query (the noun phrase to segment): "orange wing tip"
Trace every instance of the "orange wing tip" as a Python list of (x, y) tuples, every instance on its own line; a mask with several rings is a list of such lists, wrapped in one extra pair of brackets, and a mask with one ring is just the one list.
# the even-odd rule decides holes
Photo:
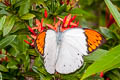
[(102, 45), (104, 42), (105, 44), (105, 40), (103, 36), (99, 33), (93, 30), (89, 29), (83, 29), (85, 30), (85, 34), (87, 38), (88, 47), (88, 51), (91, 52), (92, 52)]
[(88, 48), (89, 52), (92, 52), (92, 50), (89, 46), (89, 50)]
[(43, 32), (38, 35), (36, 40), (35, 41), (36, 48), (41, 55), (43, 56), (44, 54), (44, 50), (45, 42), (45, 38), (46, 32)]

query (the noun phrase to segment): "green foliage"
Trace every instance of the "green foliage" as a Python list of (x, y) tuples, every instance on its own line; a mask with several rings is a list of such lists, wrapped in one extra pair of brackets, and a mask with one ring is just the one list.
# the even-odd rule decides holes
[(5, 24), (4, 22), (3, 32), (3, 36), (7, 35), (11, 30), (13, 28), (15, 21), (16, 17), (14, 16), (11, 16), (7, 17)]
[[(115, 65), (120, 64), (119, 60), (120, 58), (120, 54), (117, 53), (120, 53), (120, 49), (119, 51), (120, 47), (120, 45), (119, 45), (109, 51), (105, 54), (105, 53), (103, 53), (104, 55), (100, 58), (87, 68), (86, 73), (85, 71), (85, 75), (84, 73), (82, 80), (83, 79), (89, 76), (98, 72), (106, 71), (110, 68), (113, 69), (111, 67), (115, 68), (114, 67)], [(100, 65), (101, 65), (101, 66), (100, 67)]]
[[(0, 0), (0, 80), (30, 80), (28, 79), (37, 80), (78, 80), (82, 79), (87, 80), (105, 80), (105, 77), (109, 78), (112, 80), (120, 80), (120, 68), (119, 70), (120, 64), (120, 59), (119, 61), (120, 55), (120, 12), (119, 14), (120, 1), (114, 0), (77, 0), (71, 0), (67, 5), (67, 0)], [(27, 25), (28, 25), (32, 28), (33, 26), (37, 26), (35, 23), (35, 19), (41, 20), (43, 17), (44, 19), (43, 25), (45, 26), (46, 23), (50, 23), (52, 24), (54, 23), (54, 19), (58, 16), (62, 18), (63, 18), (69, 14), (72, 14), (72, 16), (77, 16), (75, 20), (84, 28), (90, 28), (94, 29), (102, 34), (106, 39), (106, 43), (98, 49), (89, 55), (88, 56), (84, 56), (84, 65), (77, 71), (73, 73), (64, 75), (65, 74), (60, 74), (56, 73), (52, 75), (46, 72), (45, 68), (44, 67), (43, 59), (39, 53), (31, 46), (25, 43), (24, 40), (25, 40), (29, 41), (27, 37), (27, 35), (31, 35), (30, 31), (28, 30)], [(108, 27), (106, 27), (106, 23), (110, 23), (111, 18), (107, 18), (105, 17), (110, 15), (111, 13), (115, 20), (117, 24), (113, 24)], [(100, 72), (104, 72), (104, 77), (100, 78)], [(109, 11), (107, 15), (104, 13), (106, 12), (106, 8), (107, 6)], [(47, 18), (45, 18), (45, 9), (47, 12)], [(30, 41), (32, 43), (34, 41)]]
[(1, 31), (5, 22), (6, 16), (4, 16), (0, 18), (0, 29)]
[(110, 0), (105, 0), (105, 2), (111, 13), (115, 19), (119, 27), (120, 27), (120, 14), (116, 7), (114, 6)]
[(1, 40), (0, 41), (0, 49), (1, 49), (7, 46), (15, 39), (16, 35), (10, 35), (12, 36), (8, 36)]

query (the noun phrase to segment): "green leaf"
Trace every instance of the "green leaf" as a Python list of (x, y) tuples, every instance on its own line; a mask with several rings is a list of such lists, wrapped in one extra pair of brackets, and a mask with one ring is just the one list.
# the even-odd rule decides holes
[(24, 3), (25, 4), (20, 5), (19, 15), (21, 16), (29, 12), (30, 6), (30, 0), (24, 0), (23, 4)]
[(27, 52), (27, 54), (35, 56), (39, 56), (40, 54), (35, 51), (35, 49), (28, 49)]
[(5, 24), (3, 28), (3, 36), (7, 35), (11, 30), (13, 28), (15, 21), (16, 17), (15, 16), (11, 16), (6, 20)]
[(104, 71), (112, 67), (113, 66), (114, 66), (119, 63), (120, 63), (120, 59), (119, 61), (120, 57), (120, 53), (119, 55), (120, 51), (120, 45), (117, 46), (110, 50), (107, 54), (103, 56), (99, 59), (93, 63), (93, 64), (88, 67), (81, 80), (82, 80), (88, 77), (93, 74), (97, 73), (98, 72)]
[(11, 4), (14, 5), (16, 2), (16, 0), (11, 0)]
[(108, 28), (104, 27), (100, 27), (100, 31), (109, 39), (113, 38), (114, 36), (110, 30)]
[(23, 22), (17, 21), (19, 22), (16, 22), (10, 33), (14, 33), (18, 31), (19, 30), (25, 29), (25, 25), (26, 26)]
[[(18, 35), (16, 38), (16, 45), (18, 50), (22, 52), (26, 52), (24, 51), (28, 50), (29, 45), (24, 42), (24, 40), (28, 40), (26, 36), (27, 35)], [(18, 44), (19, 46), (17, 46)], [(19, 45), (19, 44), (20, 44), (21, 45)]]
[(16, 35), (11, 35), (9, 36), (8, 36), (0, 41), (0, 49), (4, 48), (5, 47), (11, 43), (16, 37)]
[(41, 67), (39, 67), (33, 66), (32, 69), (33, 71), (40, 75), (43, 74), (41, 75), (45, 74), (49, 74), (48, 75), (50, 74), (46, 72), (45, 68)]
[(8, 72), (8, 69), (4, 66), (0, 64), (0, 71), (7, 72)]
[(106, 53), (109, 51), (102, 49), (98, 49), (91, 54), (87, 56), (84, 56), (85, 60), (88, 61), (88, 60), (91, 61), (95, 61), (99, 59), (103, 56), (107, 54)]
[[(29, 70), (30, 66), (30, 59), (29, 55), (25, 55), (25, 60), (23, 64), (24, 64), (24, 66), (25, 70)], [(33, 63), (32, 61), (31, 64)]]
[(0, 80), (2, 80), (2, 73), (0, 71)]
[(17, 62), (16, 62), (12, 60), (7, 64), (7, 68), (13, 69), (17, 69)]
[(66, 10), (67, 5), (65, 4), (61, 6), (56, 10), (55, 15), (59, 15), (60, 14), (64, 11)]
[(2, 16), (4, 17), (0, 18), (0, 30), (2, 30), (4, 24), (6, 19), (6, 16)]
[(113, 69), (120, 67), (120, 63), (117, 64), (105, 70), (104, 72), (106, 72)]
[(30, 13), (28, 13), (24, 15), (20, 18), (26, 20), (27, 20), (31, 19), (35, 17), (35, 15)]
[(110, 11), (118, 25), (120, 28), (120, 14), (116, 7), (112, 4), (110, 0), (105, 0), (105, 2)]
[(12, 47), (9, 52), (10, 52), (11, 55), (15, 57), (17, 57), (17, 55), (18, 55), (20, 51), (19, 51), (17, 46), (18, 46), (15, 41), (10, 44)]
[(72, 14), (76, 14), (80, 16), (86, 15), (84, 16), (90, 16), (94, 17), (94, 15), (80, 8), (74, 8), (69, 12)]

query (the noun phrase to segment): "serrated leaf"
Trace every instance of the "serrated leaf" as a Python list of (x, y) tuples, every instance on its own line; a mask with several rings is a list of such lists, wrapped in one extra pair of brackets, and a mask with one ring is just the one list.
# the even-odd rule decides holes
[(0, 49), (2, 49), (11, 43), (16, 37), (16, 35), (11, 35), (6, 37), (0, 41)]
[(6, 19), (6, 16), (2, 16), (4, 17), (0, 18), (0, 30), (2, 30), (4, 24)]
[(104, 0), (111, 13), (118, 25), (120, 28), (120, 14), (116, 7), (114, 6), (110, 0)]
[(13, 28), (15, 21), (16, 17), (14, 16), (12, 16), (7, 19), (3, 28), (3, 36), (7, 35), (11, 30)]
[(0, 64), (0, 71), (7, 72), (8, 72), (8, 69), (4, 66)]
[(35, 15), (30, 13), (28, 13), (24, 15), (20, 18), (26, 20), (27, 20), (31, 19), (35, 17)]
[(81, 80), (82, 80), (88, 77), (93, 74), (97, 73), (98, 72), (104, 71), (114, 66), (119, 63), (120, 63), (119, 58), (120, 60), (120, 53), (119, 55), (120, 51), (120, 45), (119, 45), (115, 47), (108, 52), (107, 52), (105, 56), (103, 56), (99, 59), (93, 63), (93, 64), (88, 67)]

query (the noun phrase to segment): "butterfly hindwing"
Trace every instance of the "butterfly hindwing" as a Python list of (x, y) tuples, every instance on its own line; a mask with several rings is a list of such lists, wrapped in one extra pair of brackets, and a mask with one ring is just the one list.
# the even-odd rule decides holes
[(79, 28), (76, 28), (74, 29), (65, 30), (67, 31), (63, 32), (62, 37), (61, 41), (62, 39), (60, 50), (58, 55), (58, 59), (56, 65), (56, 71), (60, 73), (65, 74), (71, 73), (75, 71), (80, 68), (83, 64), (83, 55), (87, 55), (87, 48), (86, 37), (84, 33), (84, 30)]

